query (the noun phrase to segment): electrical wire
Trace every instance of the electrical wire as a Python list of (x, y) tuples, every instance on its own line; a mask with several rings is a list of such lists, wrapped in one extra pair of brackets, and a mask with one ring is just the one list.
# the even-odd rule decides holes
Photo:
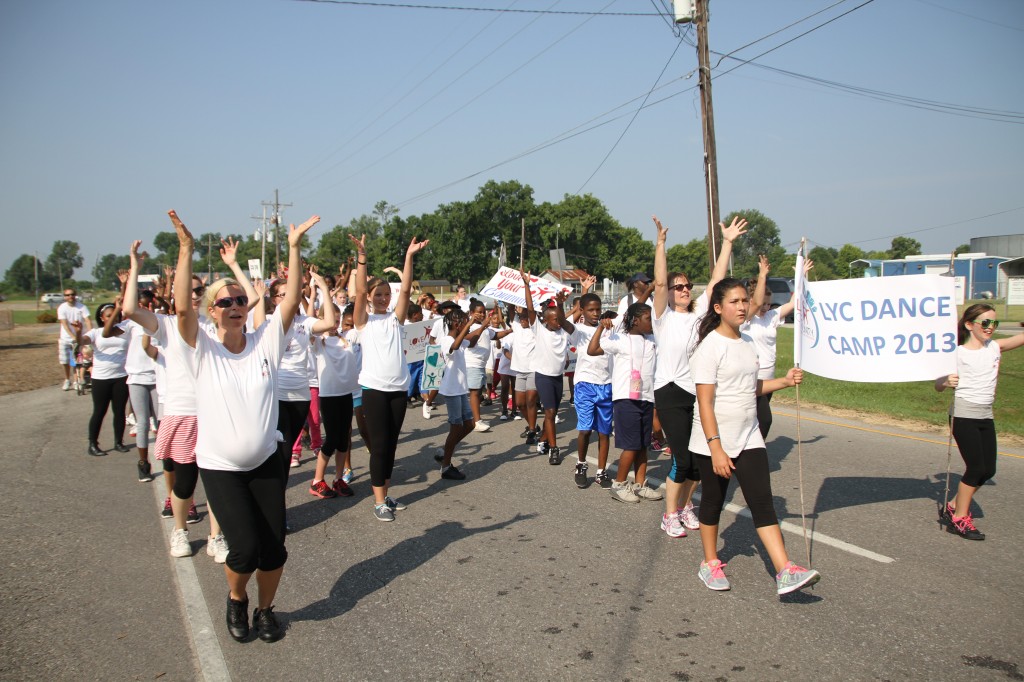
[(971, 218), (935, 226), (908, 231), (902, 230), (898, 233), (879, 237), (851, 242), (847, 243), (852, 245), (889, 239), (900, 236), (920, 233), (976, 221), (1018, 211), (1024, 210), (1024, 206), (1014, 208)]
[(498, 8), (437, 5), (419, 5), (407, 3), (396, 3), (374, 2), (355, 0), (292, 0), (296, 2), (307, 2), (311, 3), (385, 8), (484, 12), (507, 12), (527, 14), (552, 15), (561, 15), (619, 17), (645, 17), (658, 16), (654, 13), (644, 12), (593, 12), (558, 10), (540, 10), (520, 9), (506, 10)]
[(942, 6), (926, 0), (917, 0), (917, 2), (939, 9), (993, 25), (1024, 33), (1024, 28), (1004, 24), (987, 19), (958, 10)]

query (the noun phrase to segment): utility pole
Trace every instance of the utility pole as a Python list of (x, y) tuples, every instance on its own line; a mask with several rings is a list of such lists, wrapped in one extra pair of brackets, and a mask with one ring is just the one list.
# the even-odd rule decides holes
[(262, 216), (250, 216), (251, 219), (260, 220), (260, 229), (259, 231), (261, 243), (261, 257), (260, 261), (261, 269), (261, 276), (267, 280), (265, 264), (266, 250), (267, 230), (266, 203), (263, 203), (262, 208)]
[(273, 203), (261, 202), (261, 205), (274, 207), (272, 218), (273, 223), (275, 248), (275, 272), (276, 270), (276, 264), (280, 262), (281, 254), (280, 240), (281, 214), (280, 209), (283, 207), (290, 207), (294, 204), (281, 204), (279, 201), (279, 194), (277, 189), (275, 189), (275, 198)]
[(696, 0), (695, 22), (697, 31), (697, 43), (703, 136), (705, 154), (704, 161), (707, 195), (709, 262), (712, 270), (715, 264), (717, 251), (715, 241), (715, 227), (720, 220), (716, 145), (713, 114), (711, 73), (708, 38), (709, 0)]

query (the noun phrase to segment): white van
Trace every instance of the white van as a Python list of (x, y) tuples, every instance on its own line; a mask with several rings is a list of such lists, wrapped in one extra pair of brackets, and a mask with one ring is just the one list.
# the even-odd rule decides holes
[(60, 293), (47, 293), (42, 295), (41, 300), (42, 303), (49, 304), (59, 303), (63, 302), (63, 295)]

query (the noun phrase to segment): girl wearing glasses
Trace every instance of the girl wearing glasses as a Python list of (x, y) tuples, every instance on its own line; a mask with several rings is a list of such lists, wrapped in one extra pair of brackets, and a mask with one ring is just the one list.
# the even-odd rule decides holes
[(987, 304), (975, 304), (965, 310), (958, 324), (957, 373), (937, 378), (934, 389), (941, 392), (948, 388), (956, 389), (951, 416), (953, 434), (966, 467), (953, 502), (948, 504), (943, 512), (943, 519), (947, 524), (947, 531), (970, 540), (985, 540), (985, 535), (974, 526), (970, 508), (972, 499), (979, 487), (994, 476), (996, 468), (997, 446), (992, 407), (994, 401), (1001, 353), (1024, 345), (1024, 334), (994, 339), (993, 334), (999, 325), (994, 308)]

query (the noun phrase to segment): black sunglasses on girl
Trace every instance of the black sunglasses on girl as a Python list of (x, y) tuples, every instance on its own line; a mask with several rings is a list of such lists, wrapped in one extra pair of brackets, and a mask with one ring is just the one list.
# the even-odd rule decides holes
[(240, 307), (247, 307), (248, 303), (248, 296), (243, 295), (232, 297), (225, 297), (217, 299), (213, 302), (213, 306), (224, 309), (228, 309), (234, 304)]
[(198, 296), (202, 295), (205, 291), (205, 286), (198, 286), (200, 287), (196, 287), (192, 288), (192, 293)]
[(693, 286), (692, 283), (688, 283), (684, 284), (679, 284), (668, 287), (669, 289), (677, 292), (681, 292), (685, 290), (692, 290)]

